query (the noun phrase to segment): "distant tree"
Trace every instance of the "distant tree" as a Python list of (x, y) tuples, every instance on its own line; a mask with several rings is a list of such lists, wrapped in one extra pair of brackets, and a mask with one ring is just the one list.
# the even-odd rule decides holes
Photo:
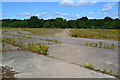
[(98, 29), (120, 29), (120, 20), (119, 18), (113, 19), (110, 17), (108, 17), (108, 16), (103, 19), (89, 19), (85, 16), (86, 17), (79, 18), (75, 20), (68, 20), (58, 17), (60, 18), (53, 19), (43, 20), (45, 19), (40, 19), (36, 16), (31, 16), (30, 19), (26, 19), (22, 20), (18, 19), (4, 19), (0, 20), (2, 24), (2, 27), (6, 27), (21, 28), (90, 28), (95, 29), (93, 28)]
[(77, 20), (83, 21), (87, 21), (88, 19), (86, 16), (78, 19)]
[(39, 28), (40, 26), (40, 21), (38, 17), (36, 16), (32, 16), (28, 21), (28, 26), (31, 28)]
[(112, 21), (113, 19), (110, 17), (106, 17), (102, 20), (108, 21)]

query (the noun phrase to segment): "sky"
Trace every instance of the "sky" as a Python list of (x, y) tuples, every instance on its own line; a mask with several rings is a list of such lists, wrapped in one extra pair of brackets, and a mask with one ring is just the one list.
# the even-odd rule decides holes
[(61, 17), (68, 20), (73, 20), (86, 16), (90, 19), (99, 19), (103, 18), (107, 16), (114, 18), (118, 18), (118, 2), (105, 2), (89, 1), (82, 0), (80, 1), (67, 0), (63, 0), (59, 2), (2, 2), (2, 12), (0, 14), (0, 18), (4, 19), (8, 18), (15, 19), (28, 19), (32, 16), (38, 16), (39, 18), (46, 19), (54, 19), (58, 17)]

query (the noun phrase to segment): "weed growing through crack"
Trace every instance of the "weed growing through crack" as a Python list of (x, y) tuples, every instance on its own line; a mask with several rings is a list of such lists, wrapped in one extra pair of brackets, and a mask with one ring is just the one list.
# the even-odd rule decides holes
[(115, 46), (113, 42), (111, 45), (111, 49), (114, 49)]
[(85, 45), (86, 46), (97, 47), (107, 49), (114, 49), (115, 48), (115, 44), (113, 43), (110, 45), (109, 45), (106, 43), (102, 44), (104, 43), (101, 41), (97, 42), (99, 43), (90, 43), (86, 42)]
[(47, 52), (49, 47), (43, 45), (39, 43), (31, 42), (33, 43), (28, 43), (28, 45), (26, 45), (21, 41), (17, 42), (17, 41), (11, 38), (4, 37), (2, 41), (3, 42), (10, 44), (14, 46), (18, 46), (20, 50), (21, 49), (30, 50), (30, 51), (35, 52), (39, 54), (48, 55)]
[(100, 69), (96, 69), (94, 65), (91, 63), (85, 63), (84, 67), (87, 68), (91, 69), (92, 70), (101, 72), (106, 74), (110, 74), (111, 75), (112, 74), (112, 70), (110, 70), (109, 72), (108, 67), (106, 67), (102, 70)]
[(28, 43), (28, 50), (29, 50), (33, 52), (35, 52), (39, 54), (48, 55), (47, 53), (48, 49), (48, 47), (43, 45), (39, 43), (31, 42), (33, 43)]
[(91, 63), (85, 63), (85, 67), (91, 69), (95, 69), (94, 65)]
[(88, 43), (86, 41), (86, 46), (88, 46)]
[(102, 45), (102, 41), (99, 42), (99, 46), (101, 49)]
[(27, 36), (23, 34), (21, 35), (9, 34), (6, 35), (12, 36), (21, 37), (29, 39), (33, 39), (42, 40), (48, 41), (56, 43), (57, 44), (62, 42), (55, 39), (45, 39), (33, 38), (31, 36)]

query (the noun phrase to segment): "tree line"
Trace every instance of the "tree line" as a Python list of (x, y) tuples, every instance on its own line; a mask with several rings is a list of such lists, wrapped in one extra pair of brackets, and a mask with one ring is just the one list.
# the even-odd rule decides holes
[(62, 18), (50, 19), (46, 20), (42, 19), (40, 19), (36, 16), (31, 16), (31, 18), (29, 19), (19, 20), (21, 19), (4, 19), (0, 20), (2, 21), (2, 27), (6, 27), (17, 28), (79, 28), (77, 29), (81, 28), (86, 29), (88, 28), (93, 29), (119, 29), (120, 27), (120, 20), (119, 18), (113, 19), (110, 17), (106, 17), (103, 19), (89, 19), (86, 17), (79, 18), (75, 20), (67, 20)]

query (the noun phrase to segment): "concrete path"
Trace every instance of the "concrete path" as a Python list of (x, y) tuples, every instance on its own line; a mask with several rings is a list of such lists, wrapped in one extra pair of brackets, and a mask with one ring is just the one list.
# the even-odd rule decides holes
[[(109, 44), (114, 43), (117, 47), (118, 46), (118, 41), (108, 40), (87, 39), (83, 38), (75, 38), (69, 37), (69, 29), (67, 29), (59, 33), (55, 34), (55, 36), (48, 37), (32, 36), (31, 34), (31, 37), (40, 38), (56, 39), (62, 41), (62, 43), (61, 44), (49, 45), (49, 52), (48, 50), (49, 56), (54, 56), (54, 58), (52, 58), (40, 55), (26, 51), (8, 51), (1, 53), (3, 54), (2, 58), (3, 64), (4, 65), (15, 59), (15, 62), (9, 65), (14, 69), (21, 72), (20, 74), (16, 75), (16, 77), (23, 78), (112, 78), (112, 76), (107, 75), (99, 73), (100, 72), (95, 72), (91, 70), (78, 66), (79, 65), (83, 65), (86, 63), (92, 63), (96, 68), (103, 69), (108, 66), (108, 70), (110, 70), (112, 69), (114, 74), (117, 74), (118, 70), (118, 47), (115, 48), (114, 50), (111, 50), (99, 48), (84, 46), (79, 45), (81, 44), (85, 44), (86, 40), (88, 42), (97, 42), (102, 41)], [(24, 38), (24, 42), (26, 42), (29, 40), (25, 39)], [(28, 33), (24, 31), (22, 31), (20, 32), (26, 33)], [(17, 34), (18, 34), (17, 31), (13, 31)], [(37, 41), (39, 40), (35, 40), (33, 41)], [(70, 64), (73, 63), (75, 64)], [(9, 33), (8, 31), (7, 33)]]
[(60, 37), (69, 37), (69, 30), (71, 29), (65, 29), (65, 30), (55, 34), (55, 36)]
[(118, 73), (118, 47), (115, 48), (114, 50), (99, 48), (96, 47), (82, 46), (79, 44), (83, 44), (85, 45), (86, 42), (97, 42), (101, 41), (108, 44), (114, 43), (117, 46), (118, 46), (118, 41), (108, 40), (104, 40), (88, 39), (84, 39), (67, 37), (65, 37), (69, 35), (68, 34), (69, 30), (65, 30), (64, 32), (63, 30), (63, 33), (68, 33), (63, 35), (62, 32), (58, 34), (59, 39), (58, 40), (62, 41), (62, 44), (54, 45), (50, 46), (49, 50), (48, 52), (50, 56), (54, 56), (55, 58), (62, 59), (62, 60), (74, 63), (78, 65), (84, 65), (86, 63), (92, 63), (95, 67), (96, 68), (102, 70), (106, 69), (106, 67), (108, 71), (112, 70), (113, 72), (111, 73), (116, 74)]
[(5, 65), (9, 63), (9, 61), (10, 61), (14, 60), (15, 61), (8, 66), (10, 66), (16, 71), (22, 72), (14, 76), (17, 78), (114, 78), (114, 77), (106, 75), (107, 74), (103, 74), (89, 70), (85, 68), (72, 64), (68, 63), (69, 62), (59, 60), (52, 58), (47, 57), (42, 55), (39, 55), (35, 53), (33, 53), (26, 51), (6, 51), (8, 52), (4, 52), (3, 55), (2, 59), (3, 65)]

